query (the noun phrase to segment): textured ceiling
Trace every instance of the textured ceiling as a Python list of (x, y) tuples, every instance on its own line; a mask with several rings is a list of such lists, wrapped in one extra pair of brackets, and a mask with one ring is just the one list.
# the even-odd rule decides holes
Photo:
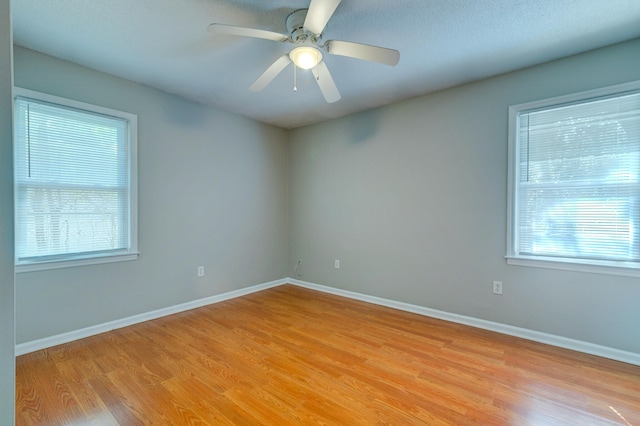
[(214, 35), (207, 32), (207, 25), (213, 22), (251, 27), (286, 33), (285, 18), (294, 10), (308, 7), (309, 0), (55, 0), (13, 0), (12, 5), (15, 44), (41, 52), (284, 128), (293, 128), (338, 117), (449, 87), (619, 42), (640, 36), (640, 0), (358, 0), (343, 0), (325, 29), (324, 39), (346, 40), (392, 48), (401, 51), (400, 63), (394, 67), (326, 54), (325, 61), (343, 97), (338, 103), (326, 104), (310, 72), (298, 72), (298, 92), (293, 91), (293, 72), (290, 66), (260, 93), (249, 92), (248, 88), (274, 60), (291, 49), (291, 44), (251, 38)]

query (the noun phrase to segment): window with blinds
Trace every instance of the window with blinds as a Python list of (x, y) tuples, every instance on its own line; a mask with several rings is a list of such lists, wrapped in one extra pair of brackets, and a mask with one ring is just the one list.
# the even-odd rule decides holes
[(16, 222), (16, 265), (53, 264), (69, 267), (68, 261), (107, 258), (112, 261), (123, 255), (128, 256), (136, 253), (135, 218), (135, 142), (136, 116), (37, 93), (18, 90), (14, 105), (14, 127)]
[(555, 261), (612, 267), (640, 268), (640, 88), (637, 83), (557, 99), (510, 107), (510, 216), (509, 257), (514, 258)]

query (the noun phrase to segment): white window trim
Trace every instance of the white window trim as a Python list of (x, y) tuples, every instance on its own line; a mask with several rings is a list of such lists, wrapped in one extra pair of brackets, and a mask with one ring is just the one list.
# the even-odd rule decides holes
[[(130, 193), (130, 247), (127, 253), (105, 254), (90, 255), (62, 260), (45, 261), (26, 263), (19, 263), (15, 258), (15, 273), (21, 273), (72, 267), (76, 267), (116, 262), (136, 260), (139, 254), (138, 247), (138, 159), (137, 136), (138, 132), (137, 125), (137, 115), (130, 113), (39, 92), (14, 86), (13, 91), (13, 98), (23, 97), (73, 108), (126, 119), (129, 124), (129, 171)], [(17, 191), (14, 191), (14, 198), (18, 196)], [(17, 231), (17, 222), (15, 233)]]
[(508, 192), (507, 197), (508, 201), (507, 208), (507, 253), (505, 257), (508, 264), (513, 265), (602, 274), (640, 277), (640, 265), (632, 262), (599, 261), (563, 258), (559, 259), (540, 256), (525, 256), (516, 254), (515, 234), (517, 217), (515, 210), (515, 203), (517, 199), (517, 126), (518, 114), (523, 111), (527, 111), (575, 102), (582, 102), (590, 99), (640, 90), (640, 80), (567, 95), (515, 105), (509, 106), (508, 131)]

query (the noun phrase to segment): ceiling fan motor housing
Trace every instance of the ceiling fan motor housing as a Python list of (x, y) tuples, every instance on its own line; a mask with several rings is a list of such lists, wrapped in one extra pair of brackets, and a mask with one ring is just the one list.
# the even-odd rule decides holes
[(304, 23), (307, 15), (308, 9), (298, 9), (288, 15), (286, 22), (286, 26), (293, 42), (298, 43), (310, 42), (314, 44), (318, 42), (320, 35), (316, 35), (311, 33), (304, 28)]

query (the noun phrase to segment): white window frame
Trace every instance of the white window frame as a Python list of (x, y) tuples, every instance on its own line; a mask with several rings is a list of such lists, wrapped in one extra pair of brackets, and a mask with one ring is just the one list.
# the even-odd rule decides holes
[(605, 274), (640, 277), (640, 264), (633, 262), (629, 262), (546, 257), (542, 256), (530, 256), (518, 254), (516, 248), (517, 213), (518, 170), (519, 147), (518, 140), (518, 122), (519, 114), (523, 112), (551, 108), (564, 104), (580, 103), (599, 98), (626, 94), (640, 91), (640, 81), (626, 83), (562, 96), (515, 105), (509, 107), (508, 144), (508, 176), (507, 249), (506, 260), (508, 264), (513, 265)]
[[(129, 206), (129, 247), (125, 253), (120, 252), (115, 254), (109, 253), (74, 255), (62, 255), (53, 260), (19, 262), (16, 257), (15, 262), (15, 272), (19, 273), (62, 268), (83, 266), (116, 262), (136, 260), (139, 254), (138, 247), (138, 222), (137, 165), (138, 161), (137, 144), (137, 115), (130, 113), (103, 107), (18, 87), (13, 87), (13, 98), (27, 98), (78, 110), (110, 116), (123, 119), (128, 122), (128, 140), (129, 150), (128, 154)], [(16, 244), (18, 244), (18, 221), (15, 221)], [(14, 192), (17, 206), (18, 191), (16, 179)]]

